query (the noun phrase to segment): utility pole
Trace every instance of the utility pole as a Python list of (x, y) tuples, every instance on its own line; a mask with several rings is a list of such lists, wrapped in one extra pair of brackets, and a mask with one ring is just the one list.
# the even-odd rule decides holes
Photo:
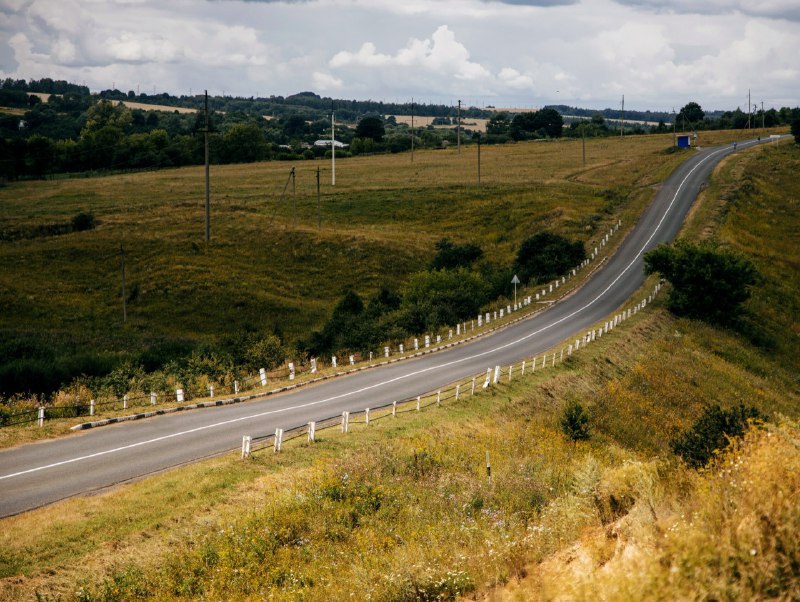
[(478, 186), (480, 186), (481, 180), (481, 143), (480, 134), (478, 131), (477, 138), (477, 161), (478, 159), (477, 168), (477, 180)]
[(761, 103), (762, 119), (762, 135), (764, 134), (763, 130), (765, 129), (765, 119), (764, 106), (764, 102), (762, 99)]
[(624, 135), (624, 94), (622, 95), (621, 108), (621, 119), (620, 132), (620, 136), (623, 137)]
[(458, 152), (460, 155), (461, 141), (461, 101), (459, 98), (458, 102), (457, 123), (457, 142)]
[(205, 169), (205, 241), (207, 245), (210, 243), (210, 179), (209, 156), (209, 122), (208, 99), (208, 94), (206, 89), (205, 94), (205, 116), (204, 139)]
[(414, 162), (414, 100), (412, 96), (411, 107), (411, 161)]
[(748, 131), (751, 127), (751, 115), (752, 111), (751, 96), (751, 92), (749, 88), (748, 90)]
[(127, 319), (126, 302), (126, 286), (125, 263), (125, 253), (124, 249), (122, 245), (120, 245), (120, 254), (121, 276), (121, 280), (122, 284), (121, 291), (123, 311), (123, 323), (126, 323)]
[(321, 205), (320, 182), (320, 169), (318, 166), (316, 176), (317, 191), (318, 211), (318, 229), (321, 229)]
[(332, 186), (335, 186), (335, 116), (332, 104), (331, 121), (332, 130), (331, 139), (332, 163)]
[(583, 165), (585, 168), (586, 164), (586, 158), (585, 137), (585, 123), (581, 123), (582, 143), (582, 151)]
[(292, 185), (293, 205), (293, 227), (297, 228), (296, 227), (297, 223), (296, 206), (296, 174), (294, 166), (291, 170)]
[(675, 110), (673, 106), (673, 112), (672, 110), (673, 116), (673, 146), (677, 146), (676, 135), (676, 119)]

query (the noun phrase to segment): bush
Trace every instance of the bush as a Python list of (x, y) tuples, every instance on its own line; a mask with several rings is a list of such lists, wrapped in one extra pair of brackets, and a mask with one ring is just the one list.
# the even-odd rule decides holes
[(756, 408), (742, 405), (730, 410), (722, 410), (718, 404), (706, 408), (689, 431), (671, 442), (672, 451), (684, 459), (687, 465), (693, 468), (699, 468), (707, 465), (717, 451), (725, 449), (729, 444), (731, 439), (743, 436), (750, 421), (765, 419)]
[(646, 274), (659, 273), (673, 285), (667, 301), (667, 307), (677, 315), (703, 320), (714, 324), (729, 325), (737, 323), (741, 314), (741, 306), (750, 296), (748, 288), (757, 282), (758, 274), (753, 264), (746, 258), (727, 250), (718, 249), (706, 243), (697, 245), (681, 241), (672, 246), (663, 244), (644, 255)]
[(589, 424), (589, 417), (582, 405), (577, 402), (570, 402), (565, 409), (560, 422), (563, 433), (571, 440), (575, 442), (583, 440), (588, 440), (590, 437)]
[(523, 283), (540, 283), (555, 279), (580, 263), (587, 257), (583, 244), (579, 241), (572, 241), (560, 235), (549, 232), (540, 232), (526, 239), (521, 245), (517, 254), (514, 266), (517, 275)]
[(435, 244), (437, 252), (430, 266), (432, 270), (451, 269), (455, 269), (460, 267), (469, 268), (483, 256), (483, 251), (478, 245), (471, 243), (460, 245), (452, 243), (448, 238), (443, 238)]
[(76, 232), (91, 230), (95, 228), (96, 226), (95, 218), (93, 214), (89, 212), (80, 212), (72, 218), (71, 222), (72, 230)]

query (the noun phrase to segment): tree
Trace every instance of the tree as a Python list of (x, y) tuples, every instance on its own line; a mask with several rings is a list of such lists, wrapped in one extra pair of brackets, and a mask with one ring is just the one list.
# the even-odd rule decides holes
[(699, 104), (695, 102), (688, 102), (680, 111), (677, 117), (677, 121), (681, 123), (685, 122), (691, 125), (697, 123), (702, 122), (705, 116), (704, 112)]
[(511, 123), (508, 112), (502, 111), (494, 114), (487, 122), (487, 134), (494, 135), (499, 135), (508, 134)]
[(488, 287), (481, 277), (463, 268), (452, 270), (438, 270), (417, 273), (412, 276), (404, 293), (402, 305), (403, 317), (402, 321), (409, 332), (418, 333), (433, 330), (444, 325), (451, 325), (476, 315), (487, 299)]
[(544, 108), (535, 113), (535, 120), (536, 130), (542, 130), (549, 138), (557, 138), (562, 136), (563, 124), (563, 119), (559, 112), (552, 108)]
[(645, 254), (644, 261), (646, 274), (659, 273), (673, 285), (667, 301), (667, 306), (674, 314), (722, 325), (735, 325), (742, 311), (741, 305), (750, 297), (748, 288), (758, 281), (758, 273), (754, 265), (746, 258), (728, 250), (719, 249), (707, 243), (695, 245), (682, 240), (672, 246), (663, 244)]
[(355, 138), (370, 139), (376, 142), (380, 142), (383, 138), (385, 134), (385, 129), (383, 119), (377, 116), (368, 116), (361, 119), (358, 124), (355, 131)]
[(800, 114), (792, 120), (791, 125), (791, 132), (794, 137), (796, 143), (800, 145)]
[(515, 271), (523, 283), (539, 283), (554, 279), (580, 263), (586, 258), (584, 246), (580, 241), (572, 241), (560, 235), (549, 232), (540, 232), (523, 241), (518, 251), (514, 266)]

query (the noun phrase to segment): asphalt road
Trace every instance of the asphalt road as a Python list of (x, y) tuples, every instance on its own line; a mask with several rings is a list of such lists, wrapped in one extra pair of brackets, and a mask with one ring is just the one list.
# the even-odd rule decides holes
[[(79, 494), (90, 492), (169, 468), (240, 447), (242, 435), (265, 436), (280, 428), (287, 429), (347, 411), (360, 411), (429, 392), (461, 378), (487, 371), (487, 367), (504, 366), (551, 348), (612, 315), (643, 284), (642, 254), (659, 243), (674, 239), (698, 192), (715, 165), (734, 149), (729, 146), (698, 150), (667, 179), (621, 247), (578, 291), (547, 310), (483, 338), (436, 353), (338, 378), (283, 394), (245, 403), (180, 413), (94, 429), (74, 435), (0, 451), (0, 517), (16, 514)], [(749, 141), (737, 144), (739, 149), (758, 143)]]

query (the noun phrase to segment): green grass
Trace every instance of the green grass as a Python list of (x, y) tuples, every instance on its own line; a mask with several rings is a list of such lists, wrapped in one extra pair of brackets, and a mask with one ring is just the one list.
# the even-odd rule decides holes
[[(163, 340), (187, 339), (214, 343), (230, 331), (247, 327), (266, 332), (278, 329), (290, 343), (322, 325), (345, 286), (367, 295), (384, 285), (399, 287), (432, 259), (434, 242), (443, 237), (477, 242), (491, 261), (509, 263), (522, 239), (544, 227), (586, 241), (622, 217), (627, 227), (653, 192), (651, 188), (681, 157), (661, 153), (671, 139), (655, 136), (589, 143), (587, 168), (580, 164), (580, 144), (566, 141), (549, 144), (522, 144), (487, 148), (482, 154), (482, 186), (475, 186), (475, 150), (418, 152), (412, 165), (407, 154), (348, 159), (337, 163), (337, 186), (330, 186), (329, 163), (297, 164), (297, 220), (294, 226), (291, 191), (280, 201), (291, 164), (277, 163), (212, 167), (212, 245), (204, 247), (203, 169), (193, 168), (92, 178), (13, 183), (0, 189), (0, 231), (26, 231), (43, 225), (65, 223), (80, 211), (92, 211), (99, 225), (94, 231), (0, 243), (0, 304), (0, 333), (39, 337), (60, 349), (88, 348), (129, 354)], [(122, 324), (119, 245), (125, 246), (128, 291), (137, 288), (138, 296), (129, 303), (127, 325)], [(322, 229), (317, 230), (316, 167), (322, 167)]]

